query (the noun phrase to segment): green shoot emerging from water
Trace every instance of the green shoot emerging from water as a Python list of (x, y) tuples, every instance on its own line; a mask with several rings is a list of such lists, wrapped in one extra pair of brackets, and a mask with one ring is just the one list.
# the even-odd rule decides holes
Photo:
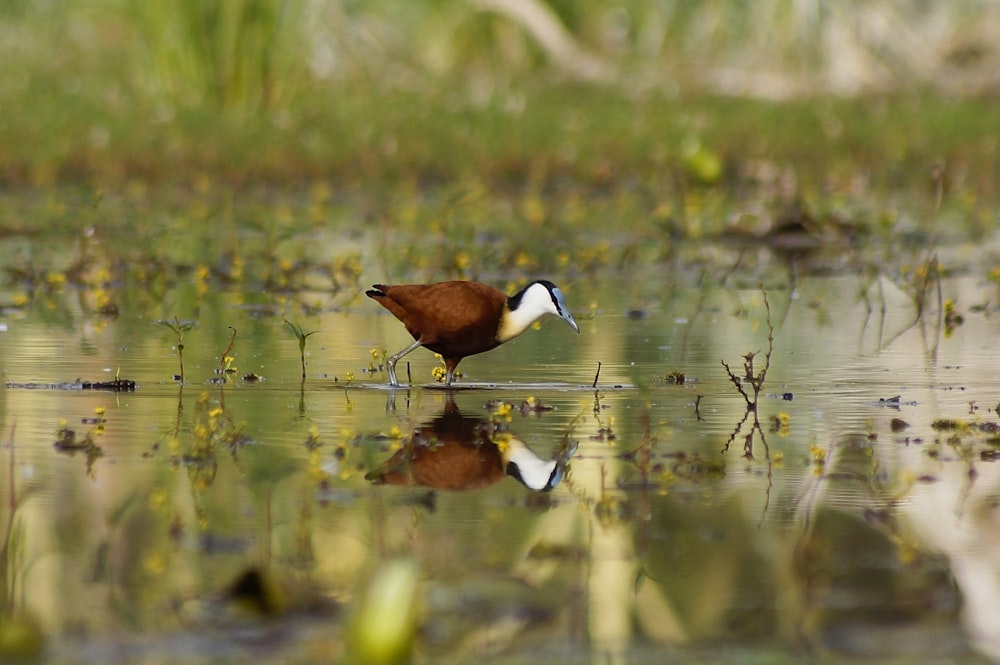
[(180, 370), (177, 377), (182, 385), (185, 381), (185, 376), (183, 358), (183, 352), (184, 348), (183, 339), (184, 333), (192, 329), (194, 322), (190, 321), (181, 321), (174, 317), (173, 321), (165, 320), (160, 320), (155, 323), (169, 328), (176, 335), (176, 347), (178, 351)]
[(218, 372), (220, 376), (219, 383), (226, 383), (228, 374), (233, 374), (237, 371), (233, 364), (235, 360), (230, 354), (235, 344), (235, 340), (237, 335), (237, 330), (230, 326), (232, 332), (229, 344), (223, 352), (220, 358), (220, 366)]
[(291, 322), (285, 319), (284, 324), (291, 330), (298, 340), (300, 354), (301, 372), (301, 377), (304, 382), (306, 378), (305, 351), (307, 338), (320, 331), (315, 331), (305, 332), (303, 328), (299, 325)]

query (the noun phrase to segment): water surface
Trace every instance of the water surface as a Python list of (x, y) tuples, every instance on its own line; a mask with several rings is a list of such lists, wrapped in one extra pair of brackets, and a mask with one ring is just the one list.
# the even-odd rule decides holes
[[(941, 299), (956, 302), (963, 322), (945, 321), (936, 299), (922, 315), (898, 278), (851, 272), (766, 280), (774, 346), (755, 414), (737, 390), (721, 361), (741, 376), (746, 353), (760, 372), (768, 349), (768, 314), (756, 273), (712, 285), (664, 268), (662, 273), (561, 280), (581, 330), (579, 337), (555, 319), (486, 355), (462, 361), (463, 382), (483, 388), (451, 391), (429, 388), (436, 359), (424, 349), (407, 356), (413, 389), (388, 392), (379, 356), (409, 344), (401, 325), (358, 293), (306, 315), (248, 306), (251, 296), (220, 289), (200, 294), (195, 327), (184, 336), (185, 384), (180, 386), (177, 340), (158, 320), (168, 308), (126, 303), (116, 317), (95, 315), (73, 286), (0, 314), (0, 361), (7, 386), (0, 390), (0, 450), (4, 459), (5, 605), (36, 621), (47, 641), (43, 662), (244, 662), (309, 662), (344, 659), (346, 618), (363, 581), (388, 560), (403, 556), (419, 562), (421, 605), (420, 658), (444, 662), (530, 662), (797, 661), (810, 656), (974, 663), (1000, 657), (1000, 492), (995, 285), (966, 270), (940, 280)], [(462, 490), (372, 482), (415, 446), (487, 467), (521, 445), (542, 462), (569, 455), (566, 474), (552, 492), (538, 492), (502, 473), (483, 473)], [(276, 589), (274, 605), (242, 612), (229, 590), (248, 571)], [(118, 377), (136, 381), (135, 392), (83, 390), (49, 384)], [(301, 380), (298, 344), (281, 321), (287, 315), (315, 334), (307, 339), (307, 379)], [(94, 444), (71, 452), (54, 447), (60, 428)], [(233, 327), (237, 331), (228, 383), (216, 383)], [(398, 477), (411, 482), (421, 474), (405, 467)]]

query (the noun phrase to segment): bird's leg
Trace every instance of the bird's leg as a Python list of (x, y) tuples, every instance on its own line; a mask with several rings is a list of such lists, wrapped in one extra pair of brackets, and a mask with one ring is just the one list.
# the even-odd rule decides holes
[(386, 367), (389, 378), (390, 386), (399, 387), (400, 385), (397, 379), (395, 368), (397, 361), (407, 354), (414, 350), (422, 345), (421, 340), (416, 340), (414, 343), (390, 357), (386, 359)]
[(456, 370), (458, 362), (451, 359), (445, 359), (446, 373), (446, 379), (445, 383), (446, 387), (451, 386), (455, 377)]

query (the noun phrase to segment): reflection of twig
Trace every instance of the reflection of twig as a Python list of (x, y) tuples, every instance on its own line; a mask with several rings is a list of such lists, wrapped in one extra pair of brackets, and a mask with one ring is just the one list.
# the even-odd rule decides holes
[(728, 452), (730, 446), (736, 438), (751, 414), (751, 410), (748, 408), (745, 412), (743, 417), (739, 422), (732, 432), (722, 450), (722, 454)]

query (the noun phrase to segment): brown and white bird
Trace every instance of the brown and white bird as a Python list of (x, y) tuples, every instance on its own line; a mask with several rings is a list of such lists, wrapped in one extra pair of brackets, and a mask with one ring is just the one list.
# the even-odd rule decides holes
[(446, 385), (452, 385), (456, 368), (464, 357), (488, 351), (518, 336), (542, 316), (550, 314), (560, 317), (579, 333), (579, 327), (568, 310), (561, 290), (549, 280), (539, 280), (531, 283), (509, 298), (502, 290), (474, 281), (452, 281), (422, 285), (377, 285), (365, 292), (402, 322), (415, 341), (411, 345), (385, 360), (391, 386), (399, 386), (395, 369), (397, 361), (421, 345), (442, 356), (446, 366)]

